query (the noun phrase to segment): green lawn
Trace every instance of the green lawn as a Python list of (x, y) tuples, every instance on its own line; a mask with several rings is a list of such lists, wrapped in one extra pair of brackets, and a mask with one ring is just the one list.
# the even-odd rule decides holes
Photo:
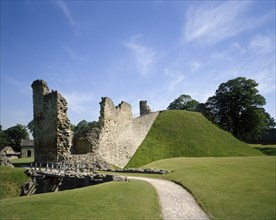
[[(153, 168), (166, 169), (174, 171), (170, 174), (164, 175), (147, 175), (151, 177), (168, 179), (176, 182), (188, 189), (211, 218), (221, 220), (235, 219), (262, 220), (275, 220), (276, 214), (275, 210), (276, 204), (276, 157), (270, 156), (262, 156), (260, 157), (220, 157), (194, 158), (190, 157), (174, 158), (157, 161), (145, 166)], [(55, 193), (49, 193), (25, 197), (0, 200), (1, 215), (1, 219), (98, 219), (161, 219), (160, 208), (157, 199), (156, 193), (152, 187), (145, 182), (139, 181), (132, 181), (130, 182), (114, 182), (72, 190)], [(1, 170), (1, 178), (4, 170), (9, 178), (4, 179), (11, 182), (16, 181), (16, 172), (21, 173), (22, 169), (16, 168), (12, 168), (0, 166)], [(2, 184), (0, 189), (3, 191)]]
[(108, 220), (111, 219), (139, 220), (143, 219), (154, 220), (162, 219), (162, 216), (156, 193), (153, 187), (148, 183), (141, 181), (132, 181), (130, 182), (113, 182), (71, 190), (54, 193), (49, 193), (11, 199), (0, 200), (1, 214), (1, 220), (8, 219), (20, 219), (29, 220), (52, 219), (58, 220), (63, 219), (73, 220), (78, 219), (93, 219), (97, 220), (104, 219)]
[(245, 220), (275, 220), (276, 218), (276, 170), (276, 157), (270, 156), (265, 157), (251, 157), (207, 158), (176, 158), (161, 160), (147, 165), (146, 167), (159, 168), (173, 170), (173, 173), (161, 177), (163, 178), (174, 181), (188, 188), (196, 198), (199, 203), (213, 219), (230, 220), (234, 220), (238, 219)]
[(24, 173), (24, 169), (20, 168), (14, 168), (7, 166), (0, 166), (0, 199), (8, 198), (17, 197), (20, 195), (21, 190), (21, 186), (24, 182), (28, 180), (28, 178)]
[(27, 158), (20, 158), (11, 160), (12, 164), (16, 167), (29, 166), (31, 162), (32, 163), (34, 161), (34, 157), (31, 157)]
[(167, 158), (180, 157), (218, 157), (241, 156), (258, 156), (263, 155), (261, 152), (234, 138), (233, 135), (219, 128), (211, 122), (206, 119), (203, 115), (199, 113), (180, 110), (164, 111), (159, 114), (148, 134), (143, 142), (129, 162), (126, 167), (139, 167), (154, 161)]

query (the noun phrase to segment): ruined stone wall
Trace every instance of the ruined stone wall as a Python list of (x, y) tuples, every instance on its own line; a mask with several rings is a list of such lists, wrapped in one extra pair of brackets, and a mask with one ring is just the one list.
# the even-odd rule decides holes
[(134, 119), (133, 123), (134, 129), (134, 146), (138, 146), (137, 147), (133, 149), (133, 154), (135, 153), (137, 149), (142, 143), (149, 131), (152, 125), (159, 113), (160, 112), (152, 112)]
[(151, 113), (151, 109), (150, 108), (148, 104), (147, 106), (147, 101), (145, 100), (141, 100), (139, 104), (140, 106), (139, 105), (140, 109), (140, 116), (145, 115)]
[(118, 107), (114, 105), (111, 99), (105, 97), (100, 104), (101, 106), (101, 114), (99, 122), (100, 122), (101, 131), (99, 137), (99, 144), (97, 152), (103, 159), (110, 163), (119, 167), (124, 167), (128, 162), (144, 139), (156, 117), (158, 113), (149, 114), (149, 115), (142, 116), (136, 119), (133, 119), (131, 106), (125, 102), (121, 102)]
[(35, 157), (35, 162), (39, 163), (61, 161), (63, 160), (77, 163), (80, 161), (86, 161), (95, 163), (99, 161), (106, 166), (106, 162), (120, 167), (124, 167), (134, 154), (146, 136), (158, 114), (159, 113), (150, 113), (150, 109), (145, 100), (140, 103), (143, 109), (143, 113), (140, 117), (133, 119), (131, 105), (125, 102), (121, 102), (117, 107), (113, 104), (112, 100), (106, 97), (102, 98), (99, 122), (99, 128), (96, 128), (84, 136), (75, 138), (75, 144), (71, 149), (72, 136), (70, 129), (70, 123), (67, 114), (67, 103), (64, 97), (56, 91), (50, 91), (46, 83), (42, 80), (37, 80), (32, 83), (33, 93), (34, 123), (34, 135)]
[(56, 91), (50, 91), (47, 85), (47, 83), (42, 80), (37, 80), (32, 83), (33, 93), (34, 125), (34, 135), (35, 157), (36, 162), (54, 161), (58, 161), (66, 158), (70, 151), (70, 124), (69, 120), (67, 116), (67, 103), (64, 97), (63, 97)]

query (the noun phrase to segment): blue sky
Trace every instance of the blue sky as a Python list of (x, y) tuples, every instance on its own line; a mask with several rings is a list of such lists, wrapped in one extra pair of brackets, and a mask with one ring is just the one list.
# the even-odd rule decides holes
[(37, 79), (44, 79), (52, 90), (58, 90), (68, 101), (68, 113), (71, 123), (75, 124), (84, 119), (88, 121), (98, 120), (101, 97), (110, 97), (116, 106), (123, 100), (131, 104), (135, 115), (139, 114), (139, 100), (147, 100), (153, 111), (166, 109), (170, 102), (182, 94), (188, 94), (198, 101), (203, 102), (213, 95), (220, 84), (239, 76), (255, 79), (259, 84), (258, 90), (267, 100), (266, 109), (275, 119), (275, 1), (83, 1), (5, 1), (1, 0), (1, 123), (4, 129), (19, 123), (25, 125), (32, 120), (32, 96), (31, 83)]

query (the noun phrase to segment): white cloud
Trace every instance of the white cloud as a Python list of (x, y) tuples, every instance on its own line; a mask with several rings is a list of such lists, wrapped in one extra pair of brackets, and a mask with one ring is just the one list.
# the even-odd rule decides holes
[(235, 50), (236, 49), (242, 54), (244, 54), (247, 50), (243, 47), (241, 46), (239, 42), (234, 42), (233, 44), (232, 42), (232, 46)]
[(74, 53), (73, 52), (68, 46), (64, 46), (63, 49), (69, 54), (71, 58), (74, 58)]
[(71, 93), (63, 93), (63, 95), (67, 101), (68, 103), (69, 110), (70, 110), (76, 113), (85, 113), (92, 110), (87, 107), (87, 104), (94, 99), (94, 95), (93, 94), (85, 93), (81, 93), (73, 92)]
[(65, 2), (66, 1), (58, 0), (57, 1), (57, 2), (59, 6), (69, 21), (72, 27), (73, 26), (74, 26), (75, 23), (71, 14), (71, 12), (69, 8)]
[(198, 69), (200, 68), (202, 64), (198, 61), (194, 60), (192, 60), (192, 62), (191, 60), (189, 64), (191, 71), (195, 72), (194, 71), (200, 70)]
[(252, 74), (251, 77), (256, 80), (256, 81), (259, 85), (258, 84), (258, 89), (260, 93), (260, 94), (265, 95), (263, 94), (275, 93), (276, 88), (275, 81), (275, 74), (271, 74), (274, 73), (275, 73), (275, 67), (271, 67), (273, 68), (266, 68)]
[(184, 81), (185, 77), (185, 75), (180, 71), (179, 70), (173, 71), (167, 68), (164, 71), (166, 75), (170, 77), (172, 79), (169, 82), (169, 84), (167, 86), (168, 91), (171, 92), (175, 91), (175, 90), (179, 85), (180, 84)]
[(232, 57), (230, 57), (227, 51), (218, 51), (216, 50), (211, 53), (211, 58), (221, 60), (232, 60)]
[(271, 37), (267, 36), (262, 36), (258, 35), (253, 38), (252, 39), (249, 44), (249, 48), (255, 50), (259, 50), (266, 51), (271, 49), (271, 48), (275, 49), (275, 44), (273, 47), (273, 39), (272, 41)]
[(136, 67), (141, 74), (144, 75), (145, 75), (149, 74), (152, 69), (153, 66), (156, 61), (156, 56), (157, 52), (153, 49), (147, 46), (146, 45), (144, 42), (144, 37), (141, 35), (134, 35), (131, 39), (130, 41), (124, 43), (125, 47), (126, 47), (132, 52)]
[(24, 111), (20, 110), (16, 111), (12, 111), (10, 112), (13, 117), (20, 118), (22, 118), (27, 115), (26, 114)]
[(5, 74), (3, 74), (2, 76), (1, 74), (1, 79), (2, 83), (4, 81), (11, 85), (15, 87), (17, 91), (18, 91), (22, 94), (26, 95), (30, 95), (32, 91), (31, 87), (28, 83), (21, 81), (20, 81), (17, 79), (9, 75)]
[(187, 42), (196, 41), (203, 43), (212, 44), (217, 43), (221, 41), (236, 35), (244, 31), (258, 26), (263, 23), (268, 19), (273, 18), (273, 14), (268, 14), (262, 17), (248, 17), (247, 11), (253, 2), (246, 1), (227, 1), (223, 3), (217, 4), (212, 3), (208, 1), (208, 2), (197, 7), (189, 8), (187, 13), (186, 20), (183, 30), (184, 37)]

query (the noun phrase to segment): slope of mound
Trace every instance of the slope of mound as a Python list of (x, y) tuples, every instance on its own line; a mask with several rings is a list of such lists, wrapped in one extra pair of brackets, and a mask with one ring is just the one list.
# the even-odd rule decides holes
[[(47, 193), (21, 197), (17, 198), (7, 199), (0, 200), (1, 215), (0, 219), (14, 219), (23, 220), (32, 219), (36, 220), (55, 219), (66, 220), (94, 219), (98, 220), (121, 219), (141, 220), (142, 219), (162, 219), (160, 207), (158, 201), (158, 195), (151, 185), (142, 181), (133, 181), (129, 182), (112, 182), (71, 190), (53, 193)], [(139, 196), (137, 196), (137, 192), (139, 192)]]
[(170, 111), (164, 111), (159, 114), (148, 134), (136, 152), (127, 165), (127, 167), (139, 167), (154, 161), (166, 158), (179, 157), (215, 157), (238, 156), (252, 156), (263, 155), (262, 153), (250, 147), (246, 144), (236, 139), (229, 133), (219, 128), (211, 122), (206, 119), (202, 114), (194, 112), (172, 110)]
[(24, 169), (20, 168), (14, 168), (7, 166), (2, 166), (1, 164), (0, 169), (0, 200), (3, 199), (17, 197), (20, 195), (21, 187), (23, 183), (29, 179), (24, 173)]

